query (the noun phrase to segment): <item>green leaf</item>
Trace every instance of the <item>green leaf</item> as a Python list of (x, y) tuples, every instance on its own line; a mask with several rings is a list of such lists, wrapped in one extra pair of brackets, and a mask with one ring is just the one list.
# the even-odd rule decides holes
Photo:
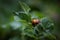
[(34, 29), (30, 28), (28, 27), (30, 26), (26, 27), (24, 31), (26, 36), (28, 36), (33, 38), (37, 37), (35, 35)]
[(32, 18), (40, 18), (38, 19), (45, 17), (44, 14), (38, 11), (32, 11), (31, 14)]
[(19, 2), (21, 6), (21, 7), (25, 13), (29, 13), (30, 9), (31, 10), (28, 5), (22, 2)]
[(41, 19), (42, 24), (45, 28), (47, 30), (52, 31), (54, 27), (54, 23), (50, 20), (48, 19), (50, 18), (45, 17)]
[(32, 21), (31, 20), (31, 19), (30, 15), (25, 14), (23, 13), (19, 13), (19, 15), (18, 16), (22, 19), (27, 21), (28, 22)]

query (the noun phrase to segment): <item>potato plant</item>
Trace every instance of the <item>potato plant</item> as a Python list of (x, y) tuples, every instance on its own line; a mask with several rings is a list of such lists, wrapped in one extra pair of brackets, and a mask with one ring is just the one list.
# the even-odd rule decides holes
[[(20, 11), (15, 12), (14, 10), (13, 14), (15, 18), (14, 21), (11, 22), (3, 25), (0, 30), (3, 30), (1, 31), (0, 31), (0, 35), (1, 33), (0, 38), (2, 40), (56, 40), (56, 38), (54, 34), (53, 33), (54, 28), (54, 24), (52, 20), (48, 17), (44, 15), (44, 14), (39, 11), (33, 11), (35, 10), (31, 11), (31, 8), (26, 4), (22, 2), (19, 2), (20, 5), (22, 10)], [(17, 17), (17, 18), (16, 19), (16, 17)]]

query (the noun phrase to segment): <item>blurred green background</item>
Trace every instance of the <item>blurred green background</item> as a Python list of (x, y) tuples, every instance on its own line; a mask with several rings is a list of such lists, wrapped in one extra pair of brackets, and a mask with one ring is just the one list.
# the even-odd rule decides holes
[[(0, 40), (60, 40), (60, 1), (59, 0), (0, 0)], [(33, 37), (36, 38), (33, 36), (34, 33), (33, 33), (34, 32), (33, 29), (31, 29), (32, 28), (32, 26), (30, 22), (32, 18), (38, 18), (39, 19), (47, 17), (48, 19), (51, 19), (54, 25), (53, 29), (51, 33), (52, 33), (52, 37), (50, 38), (50, 36), (49, 37), (47, 37), (47, 39), (44, 38), (43, 39), (41, 38), (41, 39), (37, 39), (37, 36), (36, 39), (33, 39)], [(25, 31), (23, 29), (25, 29), (25, 27), (23, 27), (21, 28), (21, 26), (26, 26), (26, 31), (29, 34), (29, 36), (31, 36), (31, 38), (29, 39), (29, 37), (28, 36), (26, 37), (24, 36), (25, 34), (24, 33)], [(44, 25), (46, 25), (46, 23), (44, 23), (45, 19), (43, 20)], [(54, 39), (53, 35), (56, 36), (56, 39)], [(19, 14), (19, 13), (24, 13), (24, 14)], [(46, 35), (47, 33), (43, 35)], [(30, 29), (28, 29), (29, 27)], [(31, 31), (31, 33), (29, 33)], [(49, 28), (50, 31), (50, 28)], [(26, 14), (28, 14), (26, 15)], [(25, 20), (27, 20), (25, 21)], [(27, 27), (27, 26), (29, 26)], [(28, 30), (30, 30), (28, 31)], [(22, 34), (20, 35), (20, 34)], [(21, 35), (23, 35), (21, 36)], [(27, 22), (26, 22), (27, 21)], [(31, 28), (30, 28), (31, 27)], [(22, 31), (22, 32), (21, 32)], [(41, 32), (42, 33), (42, 32)], [(44, 32), (43, 32), (44, 33)], [(48, 39), (49, 38), (49, 39)]]

